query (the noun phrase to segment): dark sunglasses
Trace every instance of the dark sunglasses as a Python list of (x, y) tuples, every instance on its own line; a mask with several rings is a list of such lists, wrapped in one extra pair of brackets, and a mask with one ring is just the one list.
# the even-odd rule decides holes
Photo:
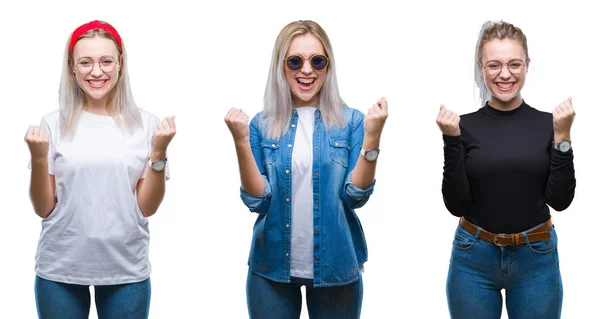
[[(325, 69), (328, 65), (328, 59), (325, 55), (319, 54), (315, 54), (310, 57), (310, 64), (313, 70), (318, 71)], [(301, 70), (304, 64), (304, 58), (300, 55), (290, 55), (286, 60), (286, 65), (289, 70), (293, 71), (297, 71)]]

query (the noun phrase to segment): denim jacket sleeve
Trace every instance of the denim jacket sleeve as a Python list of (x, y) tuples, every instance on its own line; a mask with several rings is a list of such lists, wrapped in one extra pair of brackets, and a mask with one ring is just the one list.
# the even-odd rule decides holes
[(352, 184), (351, 177), (351, 173), (354, 169), (359, 158), (364, 136), (364, 128), (363, 124), (364, 118), (364, 114), (356, 110), (353, 110), (351, 118), (348, 124), (350, 127), (350, 148), (349, 163), (344, 185), (342, 191), (341, 198), (345, 205), (353, 209), (359, 208), (365, 205), (373, 191), (375, 183), (375, 179), (367, 189), (362, 189)]
[(271, 187), (263, 163), (261, 148), (261, 140), (262, 136), (258, 124), (260, 114), (257, 114), (252, 120), (250, 124), (250, 142), (253, 155), (255, 161), (264, 181), (264, 191), (263, 196), (254, 196), (247, 193), (240, 186), (240, 195), (243, 202), (249, 209), (251, 212), (255, 212), (261, 214), (266, 214), (269, 207), (271, 196)]

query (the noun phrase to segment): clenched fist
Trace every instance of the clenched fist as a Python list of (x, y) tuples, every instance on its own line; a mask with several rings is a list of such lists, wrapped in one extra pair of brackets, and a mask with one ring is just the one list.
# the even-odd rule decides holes
[(153, 152), (166, 153), (167, 148), (176, 133), (176, 126), (174, 120), (175, 116), (169, 116), (171, 117), (166, 117), (157, 124), (153, 131), (152, 144)]
[[(570, 134), (571, 127), (573, 123), (575, 115), (575, 111), (572, 105), (572, 100), (570, 96), (568, 99), (561, 103), (556, 107), (552, 113), (553, 115), (553, 127), (555, 136), (562, 136), (561, 140), (568, 137)], [(555, 142), (560, 142), (559, 140)]]
[(450, 110), (446, 109), (444, 105), (440, 105), (440, 110), (436, 120), (436, 122), (443, 134), (449, 136), (459, 136), (461, 135), (459, 123), (460, 123), (460, 116)]
[(28, 145), (31, 155), (32, 160), (37, 159), (42, 159), (48, 157), (49, 147), (49, 136), (44, 130), (37, 126), (30, 126), (27, 131), (25, 137), (25, 141)]
[(386, 120), (388, 116), (388, 104), (385, 98), (381, 98), (369, 109), (364, 119), (364, 127), (365, 135), (380, 137)]
[(231, 108), (228, 112), (225, 117), (225, 122), (230, 131), (235, 142), (242, 142), (249, 141), (249, 136), (250, 134), (248, 124), (249, 118), (241, 109)]

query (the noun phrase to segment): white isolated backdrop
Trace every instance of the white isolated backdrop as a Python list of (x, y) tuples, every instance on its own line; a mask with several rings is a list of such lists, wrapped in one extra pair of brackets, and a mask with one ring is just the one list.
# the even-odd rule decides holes
[[(326, 30), (333, 44), (341, 93), (347, 104), (364, 112), (382, 95), (389, 100), (389, 115), (382, 140), (375, 192), (367, 205), (358, 211), (369, 246), (369, 260), (366, 264), (362, 318), (449, 318), (444, 291), (453, 235), (458, 220), (445, 210), (441, 194), (443, 156), (441, 135), (435, 123), (440, 102), (461, 115), (478, 109), (472, 76), (475, 41), (483, 21), (503, 19), (522, 28), (528, 37), (532, 63), (523, 92), (524, 99), (534, 107), (548, 112), (571, 95), (577, 114), (572, 134), (577, 182), (576, 199), (567, 211), (552, 214), (557, 230), (564, 289), (563, 318), (589, 318), (597, 312), (598, 287), (596, 243), (599, 222), (597, 152), (599, 65), (598, 25), (594, 11), (583, 1), (533, 3), (520, 1), (416, 1), (408, 3), (375, 1), (345, 2), (315, 1), (148, 1), (144, 2), (38, 1), (6, 2), (0, 12), (2, 36), (0, 90), (4, 118), (0, 126), (4, 156), (0, 234), (0, 318), (36, 318), (34, 294), (34, 259), (41, 221), (34, 213), (28, 198), (29, 171), (26, 167), (29, 156), (23, 137), (28, 125), (37, 124), (43, 114), (56, 109), (63, 50), (70, 32), (81, 24), (98, 18), (110, 22), (121, 33), (129, 54), (129, 72), (137, 104), (160, 117), (175, 115), (178, 132), (168, 151), (172, 178), (167, 184), (167, 195), (158, 213), (150, 219), (152, 276), (151, 318), (247, 318), (245, 287), (248, 253), (255, 216), (239, 200), (239, 178), (233, 142), (222, 119), (230, 107), (241, 107), (251, 116), (260, 111), (273, 46), (278, 32), (289, 22), (301, 19), (316, 20)], [(97, 318), (93, 307), (89, 318)], [(305, 307), (301, 318), (309, 318)]]

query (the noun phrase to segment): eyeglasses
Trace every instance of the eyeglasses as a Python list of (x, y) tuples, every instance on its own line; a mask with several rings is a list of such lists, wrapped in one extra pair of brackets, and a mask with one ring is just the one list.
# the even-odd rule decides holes
[(511, 74), (516, 75), (520, 74), (524, 69), (525, 63), (521, 60), (516, 59), (510, 61), (507, 63), (503, 63), (499, 61), (489, 61), (485, 64), (484, 68), (487, 74), (491, 76), (496, 76), (501, 72), (505, 64), (508, 70)]
[(115, 67), (118, 63), (114, 57), (108, 56), (103, 56), (97, 63), (90, 58), (83, 58), (78, 61), (75, 66), (80, 73), (85, 74), (92, 72), (95, 64), (98, 63), (101, 70), (106, 73), (111, 72), (115, 69)]
[[(310, 65), (313, 70), (318, 71), (324, 70), (328, 65), (328, 60), (327, 56), (320, 54), (315, 54), (310, 57)], [(287, 68), (291, 71), (297, 71), (301, 70), (304, 65), (305, 59), (300, 55), (290, 55), (286, 60), (286, 64)]]

